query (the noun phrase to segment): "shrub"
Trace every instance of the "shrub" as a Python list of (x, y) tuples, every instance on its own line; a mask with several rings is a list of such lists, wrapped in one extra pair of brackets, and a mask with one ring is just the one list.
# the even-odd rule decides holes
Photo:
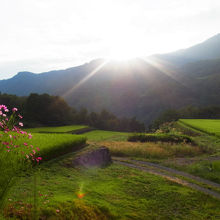
[(181, 142), (188, 143), (193, 143), (193, 141), (189, 136), (183, 135), (171, 134), (167, 133), (163, 134), (157, 133), (158, 134), (153, 133), (155, 134), (134, 134), (128, 137), (128, 141), (135, 142), (164, 142), (179, 143), (183, 143)]

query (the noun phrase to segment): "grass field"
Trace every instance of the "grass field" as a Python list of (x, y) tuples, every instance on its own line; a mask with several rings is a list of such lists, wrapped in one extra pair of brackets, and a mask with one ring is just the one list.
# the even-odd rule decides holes
[(121, 132), (109, 131), (99, 130), (96, 130), (92, 131), (82, 134), (87, 137), (88, 141), (93, 141), (97, 142), (101, 141), (108, 140), (120, 141), (127, 140), (128, 136), (132, 133)]
[(47, 132), (64, 133), (73, 131), (85, 128), (88, 128), (88, 126), (84, 125), (69, 125), (67, 126), (51, 127), (42, 127), (34, 128), (24, 129), (28, 132), (35, 133), (43, 132)]
[[(35, 190), (37, 193), (37, 206), (39, 215), (44, 219), (75, 219), (216, 219), (220, 212), (220, 201), (185, 187), (156, 176), (136, 170), (117, 165), (112, 165), (104, 169), (99, 169), (79, 170), (65, 166), (65, 160), (69, 158), (67, 154), (65, 157), (45, 163), (40, 166), (40, 173), (36, 173), (37, 179), (37, 187)], [(5, 209), (6, 214), (23, 215), (30, 215), (31, 204), (33, 201), (33, 194), (32, 189), (35, 187), (31, 176), (25, 178), (21, 178), (19, 183), (13, 188), (10, 195), (8, 205)]]
[[(128, 142), (127, 139), (131, 133), (95, 130), (80, 135), (64, 134), (49, 134), (33, 133), (33, 138), (25, 141), (40, 148), (39, 155), (43, 157), (43, 163), (36, 167), (25, 176), (23, 175), (12, 189), (8, 197), (8, 201), (4, 210), (7, 217), (16, 217), (22, 219), (34, 219), (33, 215), (33, 211), (43, 219), (137, 219), (217, 219), (220, 215), (220, 201), (201, 193), (158, 176), (130, 168), (119, 165), (113, 164), (106, 168), (98, 169), (86, 169), (70, 167), (68, 161), (77, 153), (69, 153), (71, 151), (75, 151), (83, 147), (87, 138), (90, 143), (94, 143), (108, 147), (114, 156), (121, 156), (132, 157), (160, 162), (167, 161), (181, 157), (185, 159), (210, 153), (208, 149), (195, 144), (160, 142), (152, 143)], [(200, 161), (198, 163), (188, 164), (183, 167), (179, 167), (179, 169), (214, 181), (219, 182), (219, 161), (208, 162)], [(197, 136), (193, 138), (203, 138), (203, 136)], [(213, 136), (209, 136), (218, 140), (218, 138)], [(0, 219), (4, 218), (0, 214)], [(54, 160), (46, 161), (50, 159)]]
[(186, 125), (203, 132), (220, 137), (220, 120), (218, 119), (214, 120), (210, 119), (180, 119), (179, 121), (184, 124), (186, 124)]

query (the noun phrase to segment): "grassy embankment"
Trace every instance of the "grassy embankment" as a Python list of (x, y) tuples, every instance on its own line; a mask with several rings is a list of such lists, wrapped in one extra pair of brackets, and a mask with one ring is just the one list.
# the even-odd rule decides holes
[[(36, 152), (36, 156), (42, 156), (44, 160), (48, 160), (57, 156), (74, 151), (75, 151), (85, 145), (86, 141), (86, 137), (81, 135), (58, 134), (49, 134), (33, 133), (31, 139), (26, 138), (28, 137), (23, 138), (23, 137), (17, 139), (14, 143), (20, 146), (21, 149), (18, 148), (19, 153), (21, 150), (25, 156), (25, 153), (30, 151), (29, 148), (30, 150), (30, 145), (33, 145)], [(6, 141), (9, 142), (10, 140), (8, 137), (4, 140), (4, 136), (1, 140), (1, 141)], [(23, 146), (25, 142), (29, 147)], [(39, 153), (36, 149), (36, 147), (40, 149)]]

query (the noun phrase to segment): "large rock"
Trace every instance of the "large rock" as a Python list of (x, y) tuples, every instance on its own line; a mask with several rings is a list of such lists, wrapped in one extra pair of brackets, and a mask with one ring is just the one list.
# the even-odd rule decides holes
[(92, 148), (83, 152), (76, 156), (72, 163), (73, 166), (82, 166), (87, 168), (94, 167), (104, 167), (108, 165), (112, 162), (111, 156), (108, 148), (104, 147), (99, 147), (97, 148)]

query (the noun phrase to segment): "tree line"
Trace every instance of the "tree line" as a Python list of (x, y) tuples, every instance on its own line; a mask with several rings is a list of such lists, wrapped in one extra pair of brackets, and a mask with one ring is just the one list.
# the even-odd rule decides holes
[(65, 100), (58, 96), (53, 96), (46, 94), (39, 94), (33, 93), (26, 97), (19, 97), (15, 95), (3, 94), (0, 93), (0, 104), (6, 104), (10, 109), (14, 107), (19, 108), (20, 112), (24, 117), (23, 122), (26, 127), (49, 126), (57, 126), (75, 124), (82, 124), (91, 126), (95, 128), (109, 130), (122, 131), (126, 131), (141, 132), (145, 130), (144, 124), (138, 121), (137, 121), (135, 117), (131, 118), (118, 118), (113, 114), (104, 109), (100, 112), (89, 112), (86, 108), (82, 108), (78, 109), (71, 107), (65, 102)]
[(220, 106), (214, 105), (216, 106), (207, 106), (203, 107), (199, 106), (187, 106), (183, 108), (178, 110), (174, 109), (169, 109), (163, 112), (159, 115), (157, 119), (156, 118), (150, 126), (150, 129), (153, 130), (159, 128), (160, 125), (167, 122), (175, 121), (179, 119), (220, 119)]

